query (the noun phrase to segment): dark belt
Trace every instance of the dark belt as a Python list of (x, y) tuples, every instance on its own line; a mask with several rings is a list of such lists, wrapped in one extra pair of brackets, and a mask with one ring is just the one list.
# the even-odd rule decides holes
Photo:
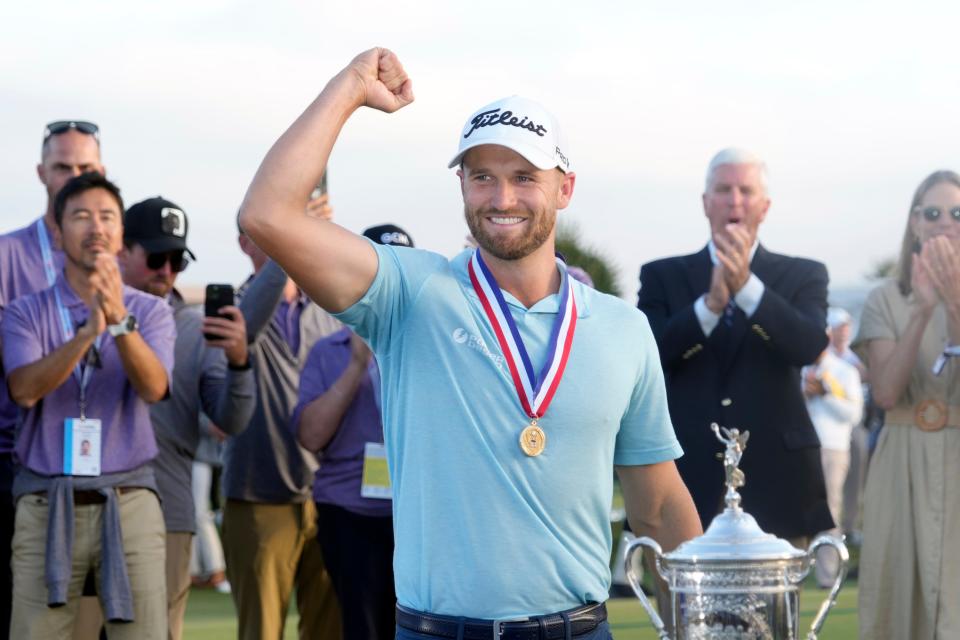
[[(417, 633), (455, 639), (461, 637), (465, 640), (563, 640), (566, 636), (564, 616), (570, 625), (570, 638), (591, 632), (608, 618), (605, 603), (587, 605), (560, 613), (532, 617), (525, 621), (497, 621), (453, 617), (417, 612), (397, 605), (397, 624), (401, 627)], [(463, 635), (459, 636), (458, 632), (461, 622), (463, 626)], [(500, 629), (494, 629), (495, 623)]]

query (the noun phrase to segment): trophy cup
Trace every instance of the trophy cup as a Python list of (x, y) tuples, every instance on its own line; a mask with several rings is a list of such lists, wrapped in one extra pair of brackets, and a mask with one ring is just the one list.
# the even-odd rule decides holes
[[(844, 542), (833, 535), (819, 535), (804, 552), (784, 540), (762, 531), (754, 519), (740, 507), (741, 497), (737, 491), (746, 481), (739, 464), (750, 433), (711, 425), (711, 429), (726, 447), (723, 457), (726, 483), (725, 510), (715, 518), (702, 536), (686, 542), (665, 555), (657, 542), (645, 536), (631, 542), (625, 553), (626, 575), (662, 640), (797, 640), (799, 636), (799, 606), (800, 584), (810, 571), (818, 547), (833, 546), (840, 556), (840, 569), (828, 597), (819, 608), (806, 639), (815, 640), (830, 609), (834, 605), (847, 571), (849, 555)], [(656, 570), (667, 583), (670, 595), (673, 638), (667, 633), (663, 622), (641, 589), (643, 551), (646, 547), (654, 552)]]

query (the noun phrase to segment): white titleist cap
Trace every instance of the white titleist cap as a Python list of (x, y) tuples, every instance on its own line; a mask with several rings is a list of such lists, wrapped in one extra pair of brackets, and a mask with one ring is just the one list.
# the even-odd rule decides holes
[(460, 164), (466, 152), (474, 147), (487, 144), (501, 145), (515, 151), (539, 169), (546, 170), (556, 167), (566, 173), (571, 170), (567, 149), (557, 119), (540, 104), (519, 96), (511, 96), (492, 103), (475, 112), (467, 121), (460, 136), (458, 153), (447, 166), (452, 168)]

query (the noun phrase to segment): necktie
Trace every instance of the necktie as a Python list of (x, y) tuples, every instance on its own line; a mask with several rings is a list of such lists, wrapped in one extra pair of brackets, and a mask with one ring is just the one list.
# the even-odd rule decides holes
[(724, 309), (723, 314), (723, 321), (726, 327), (731, 327), (733, 324), (734, 316), (736, 309), (736, 305), (735, 301), (731, 298), (728, 303)]

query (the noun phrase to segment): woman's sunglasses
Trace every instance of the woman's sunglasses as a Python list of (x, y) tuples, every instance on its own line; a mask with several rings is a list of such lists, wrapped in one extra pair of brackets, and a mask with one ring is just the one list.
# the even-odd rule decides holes
[(948, 215), (956, 222), (960, 222), (960, 206), (952, 208), (945, 212), (943, 209), (934, 206), (930, 206), (918, 210), (925, 220), (929, 222), (935, 222), (940, 219), (942, 215)]

